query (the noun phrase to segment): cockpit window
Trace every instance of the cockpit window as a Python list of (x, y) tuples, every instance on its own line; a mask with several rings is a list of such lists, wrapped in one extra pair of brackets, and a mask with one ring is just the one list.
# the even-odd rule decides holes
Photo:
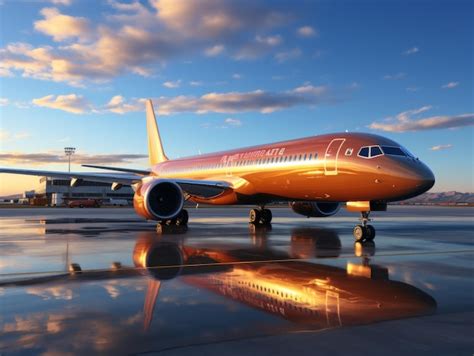
[(407, 156), (407, 155), (400, 147), (386, 146), (382, 146), (382, 149), (384, 153), (388, 155), (403, 156)]
[(359, 156), (368, 158), (369, 156), (369, 147), (362, 147), (359, 152), (358, 154)]
[(372, 146), (371, 148), (371, 152), (370, 156), (373, 157), (374, 157), (378, 156), (383, 155), (381, 148), (378, 146)]

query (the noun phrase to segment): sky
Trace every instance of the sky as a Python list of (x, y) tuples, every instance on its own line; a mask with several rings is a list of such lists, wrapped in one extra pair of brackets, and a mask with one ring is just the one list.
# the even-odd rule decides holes
[[(145, 0), (137, 1), (102, 0), (0, 0), (0, 167), (68, 170), (63, 148), (69, 146), (77, 147), (71, 170), (82, 171), (81, 163), (147, 168), (147, 156), (144, 99), (153, 98), (165, 152), (173, 158), (340, 131), (377, 133), (399, 142), (432, 168), (437, 180), (433, 191), (474, 191), (473, 174), (473, 2), (456, 0), (374, 1), (289, 1)], [(1, 174), (0, 195), (20, 193), (35, 186), (39, 178)]]

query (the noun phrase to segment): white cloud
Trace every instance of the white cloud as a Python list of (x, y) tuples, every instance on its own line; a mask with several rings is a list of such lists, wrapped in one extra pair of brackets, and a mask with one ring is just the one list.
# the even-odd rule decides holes
[[(333, 102), (333, 98), (328, 87), (324, 86), (314, 86), (309, 83), (294, 89), (280, 92), (271, 92), (260, 90), (245, 92), (208, 93), (201, 96), (187, 96), (183, 95), (172, 97), (161, 97), (153, 99), (156, 112), (162, 115), (189, 112), (200, 114), (211, 112), (218, 113), (236, 113), (253, 111), (268, 113), (302, 105), (314, 105)], [(32, 100), (35, 105), (81, 114), (94, 112), (98, 113), (111, 112), (120, 114), (145, 110), (145, 98), (135, 98), (128, 101), (121, 95), (113, 96), (105, 106), (99, 107), (94, 107), (84, 98), (75, 94), (56, 96), (52, 95)]]
[(419, 91), (419, 88), (417, 87), (408, 87), (405, 89), (409, 92), (415, 92)]
[(60, 110), (76, 114), (82, 114), (91, 111), (91, 106), (85, 98), (79, 95), (73, 94), (67, 95), (49, 95), (41, 98), (33, 99), (32, 103), (38, 106), (43, 107)]
[(9, 99), (7, 98), (0, 97), (0, 106), (7, 106), (9, 103)]
[(4, 142), (9, 141), (19, 140), (26, 139), (31, 137), (31, 134), (27, 132), (22, 132), (12, 133), (6, 130), (0, 129), (0, 140)]
[(224, 120), (225, 124), (229, 125), (230, 126), (241, 126), (242, 124), (241, 120), (229, 117)]
[(238, 73), (234, 73), (232, 76), (233, 79), (238, 80), (242, 78), (242, 75)]
[(206, 56), (211, 57), (217, 56), (220, 54), (224, 52), (225, 48), (223, 45), (215, 45), (211, 47), (205, 49), (205, 52), (204, 52)]
[(157, 17), (170, 29), (177, 32), (182, 36), (197, 38), (213, 38), (230, 35), (246, 29), (268, 28), (283, 24), (286, 20), (288, 16), (274, 7), (267, 6), (260, 1), (246, 2), (243, 6), (239, 1), (223, 0), (177, 1), (175, 0), (151, 0), (150, 3), (157, 11)]
[(105, 107), (105, 110), (108, 111), (119, 114), (124, 114), (129, 112), (138, 111), (138, 106), (135, 104), (126, 103), (124, 97), (120, 95), (115, 95), (117, 96), (112, 97), (108, 103)]
[(442, 86), (443, 89), (451, 89), (457, 87), (459, 84), (459, 82), (450, 82)]
[(275, 55), (275, 59), (280, 63), (286, 62), (286, 61), (290, 60), (295, 59), (301, 56), (302, 53), (300, 49), (299, 48), (295, 48), (293, 49), (288, 51), (280, 52)]
[(418, 115), (431, 109), (431, 106), (425, 106), (418, 109), (410, 110), (400, 113), (394, 118), (389, 118), (384, 122), (374, 122), (368, 126), (369, 128), (388, 132), (398, 132), (417, 131), (437, 129), (457, 128), (460, 127), (470, 126), (474, 125), (474, 114), (470, 113), (447, 116), (434, 116), (413, 120), (413, 116)]
[(384, 76), (383, 77), (384, 80), (398, 80), (402, 79), (406, 77), (406, 73), (402, 72), (398, 72), (400, 73), (392, 74), (388, 74)]
[(279, 35), (272, 36), (257, 36), (251, 41), (246, 43), (239, 48), (233, 57), (238, 60), (248, 60), (255, 59), (264, 55), (272, 51), (276, 47), (282, 43), (282, 37)]
[(318, 31), (312, 27), (310, 26), (304, 26), (299, 28), (298, 27), (297, 34), (303, 37), (315, 37), (319, 35)]
[(167, 81), (163, 83), (163, 86), (167, 88), (173, 89), (175, 88), (179, 88), (181, 83), (181, 80), (178, 80), (174, 81)]
[(279, 35), (275, 35), (273, 36), (256, 36), (255, 40), (256, 40), (257, 43), (259, 43), (267, 45), (271, 47), (280, 45), (282, 42), (283, 41), (281, 36)]
[(41, 10), (41, 14), (44, 16), (44, 20), (35, 21), (34, 26), (36, 30), (45, 34), (53, 37), (54, 41), (61, 41), (75, 37), (81, 39), (88, 38), (91, 34), (91, 30), (89, 27), (89, 23), (87, 19), (80, 17), (75, 17), (61, 14), (57, 8), (45, 8)]
[(189, 84), (191, 86), (197, 87), (198, 86), (202, 86), (204, 83), (201, 81), (190, 81)]
[(452, 148), (454, 146), (451, 144), (446, 144), (444, 145), (437, 145), (430, 148), (430, 150), (435, 151), (443, 150)]
[(74, 86), (84, 86), (89, 81), (94, 83), (103, 82), (122, 74), (132, 73), (144, 76), (149, 76), (171, 59), (180, 56), (203, 52), (208, 49), (208, 55), (216, 55), (222, 52), (234, 58), (254, 58), (267, 54), (281, 39), (275, 36), (261, 37), (267, 43), (258, 43), (254, 36), (250, 46), (259, 46), (265, 49), (249, 49), (246, 55), (242, 48), (246, 46), (249, 38), (255, 34), (265, 32), (285, 24), (292, 15), (285, 9), (279, 10), (279, 5), (269, 6), (261, 1), (243, 3), (227, 0), (176, 1), (172, 0), (150, 0), (148, 7), (138, 1), (127, 3), (109, 0), (109, 4), (116, 13), (104, 16), (106, 20), (94, 25), (87, 19), (63, 14), (56, 8), (47, 8), (42, 10), (43, 19), (36, 21), (35, 28), (62, 43), (48, 46), (36, 46), (26, 43), (9, 43), (0, 50), (0, 76), (20, 75), (36, 79), (67, 83)]
[(194, 112), (200, 114), (209, 112), (226, 113), (233, 113), (251, 111), (258, 111), (262, 113), (268, 113), (299, 105), (312, 105), (328, 101), (327, 95), (328, 91), (326, 87), (316, 87), (308, 85), (284, 92), (276, 93), (268, 92), (260, 90), (249, 92), (209, 93), (200, 97), (186, 96), (180, 96), (172, 98), (159, 98), (155, 99), (158, 113), (166, 115), (172, 113), (185, 112)]
[(61, 5), (68, 6), (72, 4), (72, 0), (47, 0), (51, 3), (55, 5)]
[(418, 52), (419, 52), (419, 48), (417, 47), (413, 47), (408, 49), (405, 51), (401, 53), (404, 55), (409, 55), (414, 54)]

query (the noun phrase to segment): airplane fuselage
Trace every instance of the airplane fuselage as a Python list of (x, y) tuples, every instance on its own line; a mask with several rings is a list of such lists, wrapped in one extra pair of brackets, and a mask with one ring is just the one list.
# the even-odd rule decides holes
[[(338, 202), (357, 201), (396, 201), (415, 196), (429, 189), (434, 183), (434, 177), (429, 168), (400, 145), (392, 140), (377, 135), (354, 133), (337, 133), (280, 142), (167, 161), (158, 164), (153, 167), (153, 175), (163, 178), (175, 178), (211, 180), (218, 180), (231, 183), (233, 188), (230, 192), (211, 199), (191, 199), (195, 201), (215, 204), (264, 203), (272, 201), (298, 200)], [(392, 154), (383, 153), (373, 157), (364, 157), (363, 147), (386, 147)]]

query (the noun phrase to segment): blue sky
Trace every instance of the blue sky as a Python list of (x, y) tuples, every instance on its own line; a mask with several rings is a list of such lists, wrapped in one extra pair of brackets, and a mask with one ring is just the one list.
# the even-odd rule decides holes
[[(166, 151), (170, 158), (337, 131), (370, 132), (387, 136), (406, 146), (432, 168), (438, 178), (434, 191), (456, 190), (473, 192), (473, 3), (469, 1), (189, 1), (161, 0), (139, 1), (81, 1), (77, 0), (1, 1), (0, 97), (1, 139), (0, 166), (35, 167), (64, 170), (63, 146), (77, 146), (76, 163), (87, 162), (137, 167), (146, 165), (146, 137), (142, 98), (153, 98)], [(28, 188), (33, 178), (18, 179), (4, 174), (0, 179), (0, 193), (5, 194)]]

